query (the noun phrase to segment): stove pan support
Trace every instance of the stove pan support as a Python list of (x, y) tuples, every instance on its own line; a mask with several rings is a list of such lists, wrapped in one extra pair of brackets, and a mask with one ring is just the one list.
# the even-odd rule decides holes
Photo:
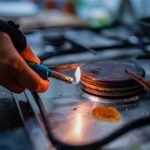
[(50, 148), (51, 145), (46, 135), (44, 130), (41, 126), (40, 124), (40, 120), (38, 118), (37, 114), (36, 114), (34, 109), (31, 104), (30, 100), (33, 100), (33, 98), (31, 94), (30, 96), (28, 91), (26, 91), (20, 94), (13, 93), (14, 98), (20, 115), (22, 121), (27, 134), (31, 143), (33, 150), (52, 150), (52, 148)]

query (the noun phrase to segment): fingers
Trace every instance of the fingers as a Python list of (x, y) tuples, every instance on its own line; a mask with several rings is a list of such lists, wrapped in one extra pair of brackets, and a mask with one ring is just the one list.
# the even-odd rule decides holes
[(25, 49), (24, 48), (23, 53), (22, 51), (20, 55), (27, 61), (35, 63), (40, 64), (40, 59), (32, 52), (31, 48), (27, 45)]
[[(37, 93), (45, 92), (48, 88), (50, 83), (49, 82), (49, 81), (41, 79), (38, 75), (29, 68), (28, 69), (28, 65), (27, 67), (25, 63), (24, 65), (23, 63), (21, 71), (20, 69), (9, 69), (8, 67), (8, 71), (7, 75), (5, 72), (5, 77), (3, 77), (3, 81), (0, 83), (8, 89), (13, 92), (19, 93), (24, 91), (26, 88), (34, 92), (39, 92)], [(18, 66), (20, 65), (17, 65), (14, 67)]]
[(48, 88), (50, 83), (48, 82), (50, 81), (44, 80), (37, 74), (23, 61), (22, 62), (22, 68), (20, 68), (16, 70), (17, 72), (17, 74), (21, 75), (18, 79), (17, 77), (17, 82), (22, 86), (27, 88), (32, 91), (41, 93), (42, 92), (46, 91)]
[[(24, 70), (20, 70), (20, 72), (22, 75), (24, 71), (25, 72), (23, 76), (20, 76), (22, 77), (18, 79), (18, 82), (23, 86), (28, 88), (29, 90), (34, 91), (40, 93), (46, 91), (48, 88), (50, 83), (48, 82), (50, 81), (44, 80), (37, 74), (25, 63), (24, 66)], [(34, 54), (29, 46), (27, 46), (23, 52), (21, 54), (22, 57), (26, 60), (30, 62), (33, 62), (38, 64), (40, 63), (40, 59)]]

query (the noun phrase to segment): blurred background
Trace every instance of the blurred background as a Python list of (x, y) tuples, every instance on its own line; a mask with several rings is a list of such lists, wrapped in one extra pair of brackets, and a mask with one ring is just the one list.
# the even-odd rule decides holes
[[(77, 16), (81, 19), (87, 21), (93, 27), (100, 27), (105, 26), (119, 20), (120, 19), (125, 19), (126, 21), (130, 21), (134, 18), (130, 19), (132, 14), (135, 18), (133, 19), (137, 19), (150, 15), (150, 11), (149, 7), (150, 5), (150, 1), (148, 0), (0, 0), (0, 16), (4, 18), (15, 19), (20, 19), (20, 17), (35, 16), (40, 15), (43, 11), (45, 12), (49, 12), (49, 16), (51, 15), (52, 11), (56, 13), (68, 13)], [(39, 18), (39, 22), (44, 20), (44, 21), (49, 18)], [(129, 16), (130, 13), (130, 17)]]
[[(126, 54), (129, 59), (129, 55), (132, 57), (142, 53), (149, 52), (149, 49), (145, 48), (145, 44), (149, 43), (148, 39), (144, 37), (139, 28), (139, 20), (144, 17), (150, 17), (150, 0), (0, 0), (0, 18), (6, 20), (13, 20), (17, 23), (19, 23), (20, 27), (27, 37), (29, 44), (33, 50), (41, 59), (43, 61), (49, 64), (58, 64), (84, 61), (85, 57), (81, 55), (77, 57), (73, 55), (74, 61), (70, 55), (67, 62), (67, 58), (59, 57), (59, 61), (51, 58), (57, 57), (59, 55), (74, 54), (87, 51), (93, 53), (92, 50), (97, 51), (97, 55), (91, 55), (86, 59), (112, 59), (117, 57), (120, 58)], [(131, 46), (136, 46), (136, 51), (135, 48), (131, 50), (129, 48)], [(50, 62), (46, 60), (50, 58)], [(125, 49), (128, 45), (128, 50)], [(104, 56), (102, 55), (104, 51), (105, 50)], [(91, 38), (93, 39), (91, 43)], [(86, 56), (90, 55), (88, 53)], [(115, 48), (115, 50), (111, 48)], [(82, 57), (79, 59), (77, 58)]]

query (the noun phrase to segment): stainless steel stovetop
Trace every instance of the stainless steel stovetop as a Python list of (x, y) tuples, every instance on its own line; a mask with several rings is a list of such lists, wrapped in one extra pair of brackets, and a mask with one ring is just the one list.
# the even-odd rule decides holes
[[(142, 95), (137, 95), (129, 98), (113, 99), (105, 99), (98, 97), (90, 95), (82, 91), (79, 84), (68, 85), (54, 79), (50, 79), (51, 85), (49, 89), (44, 93), (39, 95), (46, 109), (50, 124), (50, 128), (54, 136), (59, 140), (68, 144), (81, 145), (90, 143), (95, 141), (100, 140), (108, 136), (113, 132), (135, 120), (143, 117), (150, 116), (150, 93), (145, 93)], [(20, 94), (14, 94), (15, 99), (25, 128), (28, 134), (34, 149), (39, 150), (55, 149), (49, 140), (40, 115), (39, 110), (35, 102), (36, 101), (29, 90), (25, 92)], [(103, 146), (102, 149), (106, 150), (111, 149), (119, 149), (117, 150), (124, 149), (132, 150), (139, 149), (137, 150), (146, 149), (150, 149), (150, 126), (144, 126), (144, 127), (133, 130), (112, 141), (112, 142)], [(111, 122), (101, 119), (96, 119), (92, 113), (92, 109), (97, 106), (101, 106), (102, 105), (112, 107), (118, 110), (120, 114), (121, 118), (116, 122)], [(146, 79), (150, 80), (150, 60), (131, 60), (144, 68), (146, 72)], [(73, 71), (64, 72), (68, 75), (74, 76), (76, 70), (71, 70)], [(61, 147), (57, 148), (61, 150)]]
[[(50, 123), (50, 128), (54, 136), (59, 140), (68, 144), (73, 144), (77, 145), (86, 144), (109, 137), (110, 134), (138, 119), (148, 116), (150, 116), (150, 93), (146, 93), (143, 95), (137, 95), (130, 98), (114, 99), (106, 99), (93, 96), (83, 92), (80, 88), (79, 84), (68, 85), (56, 80), (50, 79), (51, 85), (47, 92), (39, 95), (46, 110)], [(146, 72), (146, 78), (150, 81), (150, 60), (136, 60), (135, 58), (149, 48), (144, 45), (149, 44), (149, 40), (144, 37), (141, 43), (139, 37), (129, 29), (121, 25), (121, 26), (112, 27), (98, 31), (94, 31), (90, 29), (55, 28), (45, 29), (38, 29), (32, 32), (26, 34), (28, 43), (35, 52), (41, 59), (44, 64), (49, 65), (59, 65), (71, 63), (81, 63), (81, 64), (92, 61), (126, 59), (126, 61), (134, 61), (143, 67)], [(52, 150), (56, 148), (48, 138), (48, 136), (35, 99), (30, 91), (26, 91), (20, 94), (14, 94), (7, 90), (0, 87), (0, 113), (1, 111), (0, 119), (1, 123), (0, 127), (1, 131), (0, 136), (0, 149), (15, 150)], [(105, 150), (113, 149), (118, 150), (150, 150), (150, 126), (145, 126), (142, 128), (138, 128), (123, 135), (102, 147), (101, 148)], [(120, 118), (117, 122), (112, 122), (101, 119), (97, 119), (94, 117), (92, 112), (93, 108), (102, 105), (115, 108), (120, 114)], [(65, 74), (74, 76), (75, 70), (65, 72)], [(57, 145), (57, 150), (62, 149), (62, 147)], [(23, 124), (23, 128), (19, 116), (20, 114)], [(93, 48), (96, 52), (96, 54), (92, 53)], [(14, 102), (15, 98), (16, 105)], [(28, 136), (25, 135), (26, 132)]]

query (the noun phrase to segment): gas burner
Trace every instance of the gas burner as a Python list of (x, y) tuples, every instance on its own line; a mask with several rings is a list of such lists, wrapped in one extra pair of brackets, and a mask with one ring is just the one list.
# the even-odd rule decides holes
[(135, 95), (144, 91), (143, 87), (141, 86), (135, 81), (129, 77), (128, 76), (125, 72), (125, 69), (127, 69), (131, 70), (137, 74), (143, 77), (145, 76), (145, 72), (144, 69), (139, 66), (135, 64), (130, 62), (114, 61), (101, 61), (93, 63), (88, 63), (82, 66), (81, 69), (81, 79), (80, 84), (82, 89), (90, 94), (99, 96), (112, 98), (121, 97), (126, 97), (135, 96)]

